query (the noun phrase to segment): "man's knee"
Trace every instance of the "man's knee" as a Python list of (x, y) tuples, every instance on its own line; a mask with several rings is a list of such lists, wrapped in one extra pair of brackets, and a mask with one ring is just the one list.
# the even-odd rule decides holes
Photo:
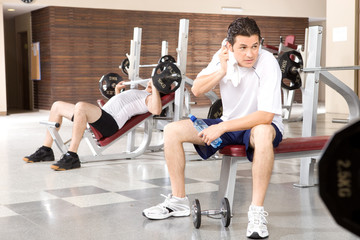
[(265, 142), (272, 143), (275, 137), (275, 130), (273, 126), (268, 124), (261, 124), (263, 125), (258, 125), (252, 128), (251, 133), (251, 139), (254, 144), (259, 141)]
[(177, 132), (179, 128), (179, 122), (177, 121), (173, 122), (172, 122), (168, 124), (164, 127), (164, 136), (171, 136), (177, 133)]
[(188, 130), (189, 125), (187, 124), (187, 120), (180, 120), (182, 121), (178, 121), (172, 122), (166, 125), (164, 129), (164, 140), (168, 140), (172, 141), (177, 140), (181, 141), (185, 140), (182, 138), (186, 138), (184, 133), (185, 133), (190, 130)]

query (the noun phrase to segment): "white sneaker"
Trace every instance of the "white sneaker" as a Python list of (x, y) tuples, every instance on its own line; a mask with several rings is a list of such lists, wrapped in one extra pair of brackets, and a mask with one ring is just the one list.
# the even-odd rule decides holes
[(170, 193), (168, 196), (162, 195), (165, 199), (166, 200), (162, 203), (157, 205), (143, 210), (143, 215), (148, 218), (151, 219), (163, 219), (168, 218), (172, 216), (176, 217), (189, 216), (190, 214), (190, 204), (188, 198), (186, 197), (182, 199), (181, 198), (173, 197)]
[(261, 207), (257, 206), (252, 206), (252, 204), (249, 208), (248, 215), (247, 237), (253, 239), (260, 239), (267, 238), (269, 234), (267, 228), (267, 221), (265, 217), (269, 216), (268, 215), (268, 212), (264, 211), (264, 209), (261, 205)]

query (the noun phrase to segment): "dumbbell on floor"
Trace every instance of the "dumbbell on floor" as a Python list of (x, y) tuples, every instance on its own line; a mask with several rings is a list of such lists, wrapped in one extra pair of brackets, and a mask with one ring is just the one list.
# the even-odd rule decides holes
[(228, 227), (230, 225), (231, 217), (231, 213), (230, 206), (229, 202), (227, 198), (223, 198), (221, 202), (221, 205), (219, 210), (207, 210), (201, 211), (201, 208), (200, 203), (198, 199), (195, 199), (192, 206), (192, 214), (194, 227), (197, 229), (200, 228), (201, 224), (201, 216), (203, 215), (207, 216), (211, 218), (217, 218), (212, 216), (220, 215), (221, 220), (224, 227)]

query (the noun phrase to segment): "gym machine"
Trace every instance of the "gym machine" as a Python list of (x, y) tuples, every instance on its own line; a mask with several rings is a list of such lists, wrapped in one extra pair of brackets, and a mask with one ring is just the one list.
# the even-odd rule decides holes
[[(291, 62), (289, 66), (284, 67), (284, 63), (280, 62), (281, 69), (294, 69), (287, 73), (289, 75), (297, 75), (300, 73), (305, 73), (305, 86), (302, 92), (303, 104), (303, 114), (302, 137), (310, 137), (316, 135), (316, 123), (317, 119), (318, 97), (319, 81), (322, 80), (327, 85), (343, 96), (346, 101), (349, 108), (349, 121), (359, 118), (360, 114), (360, 102), (358, 97), (355, 92), (328, 71), (349, 70), (356, 70), (360, 69), (360, 66), (332, 67), (321, 67), (320, 64), (321, 51), (322, 33), (322, 26), (313, 26), (308, 29), (307, 43), (305, 51), (306, 57), (306, 62), (301, 63), (298, 59), (297, 62), (290, 59), (287, 63)], [(294, 185), (298, 187), (308, 187), (316, 185), (316, 182), (314, 176), (315, 158), (301, 158), (300, 175), (300, 183)], [(307, 66), (302, 68), (299, 65)], [(282, 61), (280, 56), (280, 61)]]

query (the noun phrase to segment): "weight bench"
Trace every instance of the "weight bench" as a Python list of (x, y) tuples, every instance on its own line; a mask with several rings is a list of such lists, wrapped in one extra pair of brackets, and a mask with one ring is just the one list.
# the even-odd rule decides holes
[[(96, 129), (89, 125), (85, 131), (83, 136), (92, 152), (93, 155), (81, 157), (82, 162), (107, 160), (122, 159), (130, 159), (142, 155), (146, 150), (151, 148), (150, 143), (151, 142), (154, 119), (153, 115), (149, 112), (137, 115), (136, 115), (129, 119), (124, 125), (124, 126), (111, 136), (107, 137), (103, 137)], [(104, 151), (115, 143), (126, 134), (131, 145), (129, 148), (129, 141), (127, 151), (122, 153), (103, 154)], [(47, 125), (49, 131), (57, 146), (63, 154), (67, 152), (67, 148), (61, 138), (54, 123), (48, 122), (40, 122), (43, 124)], [(144, 130), (142, 142), (136, 147), (134, 147), (134, 136), (129, 137), (134, 130), (144, 123)], [(175, 97), (175, 93), (170, 93), (161, 98), (163, 110), (173, 103)], [(156, 148), (161, 148), (160, 145)]]
[[(241, 160), (246, 160), (247, 162), (245, 147), (244, 145), (230, 145), (220, 149), (219, 153), (223, 154), (220, 178), (218, 197), (219, 204), (223, 198), (227, 197), (232, 208), (233, 202), (235, 187), (237, 167), (237, 162)], [(315, 136), (313, 137), (305, 137), (289, 138), (285, 139), (280, 143), (278, 147), (274, 149), (275, 159), (287, 159), (294, 158), (315, 157), (319, 155), (329, 139), (330, 139), (330, 136)], [(312, 171), (305, 171), (301, 169), (299, 175), (313, 173)], [(315, 159), (313, 163), (312, 161), (312, 166), (307, 166), (313, 168), (315, 163)]]

